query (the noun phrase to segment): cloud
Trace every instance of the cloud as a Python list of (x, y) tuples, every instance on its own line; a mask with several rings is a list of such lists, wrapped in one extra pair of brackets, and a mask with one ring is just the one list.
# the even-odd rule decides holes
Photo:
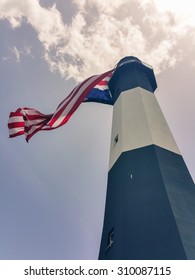
[(32, 46), (26, 45), (24, 47), (23, 53), (24, 55), (33, 57), (31, 47)]
[[(44, 59), (48, 64), (51, 71), (58, 71), (65, 79), (74, 78), (77, 82), (92, 74), (99, 73), (113, 67), (121, 57), (129, 55), (134, 55), (153, 66), (157, 74), (168, 67), (174, 67), (185, 55), (185, 51), (182, 47), (189, 31), (192, 39), (195, 38), (195, 23), (190, 15), (192, 14), (190, 9), (186, 9), (182, 10), (182, 5), (186, 6), (186, 1), (180, 1), (177, 5), (177, 10), (171, 3), (171, 1), (165, 1), (151, 0), (109, 0), (105, 1), (99, 0), (73, 0), (71, 5), (74, 5), (75, 12), (70, 24), (65, 24), (62, 15), (57, 9), (55, 5), (48, 8), (41, 6), (38, 0), (28, 0), (24, 1), (10, 0), (3, 0), (0, 5), (0, 18), (8, 20), (13, 28), (18, 28), (24, 21), (33, 27), (44, 50)], [(195, 40), (191, 40), (194, 45)]]
[[(16, 46), (11, 47), (9, 48), (11, 52), (14, 56), (15, 59), (17, 63), (21, 62), (22, 56), (31, 56), (29, 57), (33, 58), (33, 55), (31, 50), (31, 46), (27, 45), (23, 45), (25, 46), (19, 50)], [(2, 59), (3, 61), (10, 60), (11, 58), (11, 56), (3, 56)]]
[(20, 62), (21, 58), (20, 57), (20, 52), (16, 47), (15, 45), (13, 48), (10, 48), (11, 52), (13, 53), (15, 57), (17, 62)]

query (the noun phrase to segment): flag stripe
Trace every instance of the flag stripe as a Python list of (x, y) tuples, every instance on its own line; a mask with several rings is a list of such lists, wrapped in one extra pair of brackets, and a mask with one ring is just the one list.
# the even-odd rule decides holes
[(64, 103), (70, 99), (72, 99), (75, 95), (75, 91), (76, 93), (78, 89), (85, 83), (87, 83), (87, 81), (91, 78), (93, 77), (90, 77), (88, 78), (75, 87), (71, 92), (58, 106), (56, 111), (61, 109), (63, 107)]
[(107, 87), (107, 81), (103, 80), (101, 81), (97, 84), (101, 86), (102, 85), (106, 85)]
[(52, 127), (58, 127), (62, 122), (61, 118), (65, 117), (69, 112), (73, 104), (78, 100), (79, 96), (85, 88), (85, 87), (89, 85), (91, 80), (89, 79), (95, 79), (95, 77), (90, 77), (92, 78), (89, 78), (80, 84), (73, 90), (71, 95), (70, 98), (64, 100), (64, 101), (53, 116), (51, 120), (48, 124), (49, 125)]
[(24, 120), (23, 122), (19, 122), (11, 123), (8, 124), (9, 129), (19, 128), (24, 127)]
[(14, 136), (12, 135), (23, 134), (24, 134), (24, 126), (23, 128), (21, 127), (14, 127), (16, 128), (11, 128), (9, 129), (10, 137), (16, 137)]
[[(69, 120), (71, 116), (78, 107), (85, 97), (90, 90), (109, 73), (113, 71), (114, 70), (111, 70), (101, 75), (93, 76), (87, 79), (76, 87), (73, 91), (74, 93), (71, 97), (67, 102), (62, 102), (60, 107), (54, 115), (51, 120), (48, 124), (52, 127), (56, 127), (56, 128), (64, 124)], [(74, 109), (72, 111), (72, 105)], [(66, 101), (66, 100), (67, 99), (63, 100)]]
[(13, 138), (24, 134), (24, 131), (19, 131), (21, 132), (14, 133), (9, 136), (11, 138)]
[(105, 86), (103, 85), (99, 86), (98, 84), (97, 86), (93, 87), (101, 90), (105, 90), (109, 88), (108, 87), (106, 84)]
[(13, 116), (13, 115), (9, 118), (9, 122), (8, 123), (20, 122), (23, 121), (23, 116)]
[(39, 125), (31, 126), (27, 132), (25, 132), (26, 136), (26, 141), (28, 142), (33, 135), (37, 132), (42, 130), (42, 127), (45, 125), (43, 124), (41, 125)]
[[(58, 127), (64, 124), (69, 120), (71, 116), (81, 103), (87, 94), (90, 89), (90, 85), (92, 85), (92, 80), (94, 83), (94, 81), (96, 77), (93, 77), (80, 87), (79, 87), (75, 93), (74, 99), (68, 101), (70, 102), (66, 104), (65, 105), (62, 109), (64, 110), (62, 111), (61, 109), (60, 116), (57, 120), (55, 124), (56, 127)], [(87, 85), (87, 89), (86, 87)]]

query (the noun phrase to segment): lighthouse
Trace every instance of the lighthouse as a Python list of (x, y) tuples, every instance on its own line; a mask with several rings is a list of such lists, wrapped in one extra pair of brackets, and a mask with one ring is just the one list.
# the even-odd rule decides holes
[(195, 186), (158, 103), (154, 93), (157, 87), (155, 76), (152, 67), (135, 57), (129, 56), (120, 60), (114, 73), (109, 83), (109, 88), (113, 97), (114, 102), (109, 165), (108, 179), (103, 228), (99, 254), (99, 259), (138, 260), (174, 260), (195, 259)]

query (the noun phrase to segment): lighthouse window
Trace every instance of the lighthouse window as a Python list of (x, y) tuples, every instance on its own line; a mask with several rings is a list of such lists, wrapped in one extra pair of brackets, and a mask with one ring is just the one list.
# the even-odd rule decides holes
[(117, 144), (118, 140), (118, 133), (114, 139), (114, 146)]
[(112, 247), (114, 240), (114, 227), (109, 233), (108, 235), (107, 246), (106, 250), (108, 250)]

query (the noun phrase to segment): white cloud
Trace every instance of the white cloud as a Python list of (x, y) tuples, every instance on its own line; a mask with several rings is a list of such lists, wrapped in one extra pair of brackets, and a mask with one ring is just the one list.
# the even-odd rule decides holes
[(177, 1), (177, 3), (174, 2), (176, 1), (164, 0), (150, 0), (150, 2), (154, 3), (159, 11), (167, 12), (171, 12), (177, 15), (178, 15), (178, 17), (185, 19), (185, 22), (189, 24), (194, 26), (195, 25), (194, 10), (194, 0), (183, 0)]
[(2, 0), (0, 6), (0, 18), (8, 20), (13, 28), (19, 27), (24, 20), (33, 27), (44, 49), (44, 57), (49, 66), (52, 71), (59, 71), (61, 75), (67, 78), (73, 77), (77, 81), (84, 79), (86, 76), (104, 71), (112, 67), (122, 56), (133, 55), (154, 66), (156, 72), (162, 71), (168, 67), (173, 67), (177, 62), (181, 60), (185, 52), (182, 48), (183, 43), (187, 37), (189, 29), (192, 37), (195, 36), (195, 24), (190, 18), (190, 9), (181, 10), (185, 5), (186, 1), (177, 2), (177, 9), (172, 5), (170, 1), (146, 0), (108, 0), (104, 1), (100, 0), (74, 0), (75, 13), (72, 19), (71, 24), (67, 25), (63, 22), (61, 13), (57, 9), (55, 5), (49, 8), (45, 8), (41, 6), (38, 0), (28, 0), (24, 1), (12, 0)]
[(17, 1), (7, 0), (2, 0), (0, 4), (0, 19), (6, 19), (10, 22), (12, 27), (15, 28), (20, 26), (22, 19), (23, 14), (22, 11), (21, 7), (18, 8), (17, 5)]
[(16, 47), (15, 45), (13, 48), (10, 48), (11, 51), (14, 55), (16, 59), (16, 62), (20, 62), (21, 60), (20, 56), (20, 52)]
[[(21, 62), (22, 56), (30, 56), (32, 59), (33, 57), (31, 49), (31, 46), (27, 45), (24, 46), (24, 47), (19, 50), (16, 46), (11, 47), (10, 50), (12, 54), (13, 54), (16, 61), (17, 62)], [(11, 58), (11, 56), (6, 56), (8, 57), (2, 57), (3, 62), (4, 61), (12, 59)]]
[(2, 0), (0, 4), (0, 19), (7, 19), (10, 23), (13, 28), (19, 27), (24, 19), (34, 28), (38, 35), (39, 39), (44, 46), (47, 51), (50, 47), (54, 47), (60, 44), (61, 40), (63, 41), (67, 38), (65, 25), (63, 24), (60, 12), (56, 9), (55, 5), (47, 9), (41, 6), (38, 0), (27, 0), (23, 1), (13, 0)]
[(32, 55), (31, 46), (27, 45), (24, 46), (24, 51), (23, 52), (25, 55), (33, 57)]

